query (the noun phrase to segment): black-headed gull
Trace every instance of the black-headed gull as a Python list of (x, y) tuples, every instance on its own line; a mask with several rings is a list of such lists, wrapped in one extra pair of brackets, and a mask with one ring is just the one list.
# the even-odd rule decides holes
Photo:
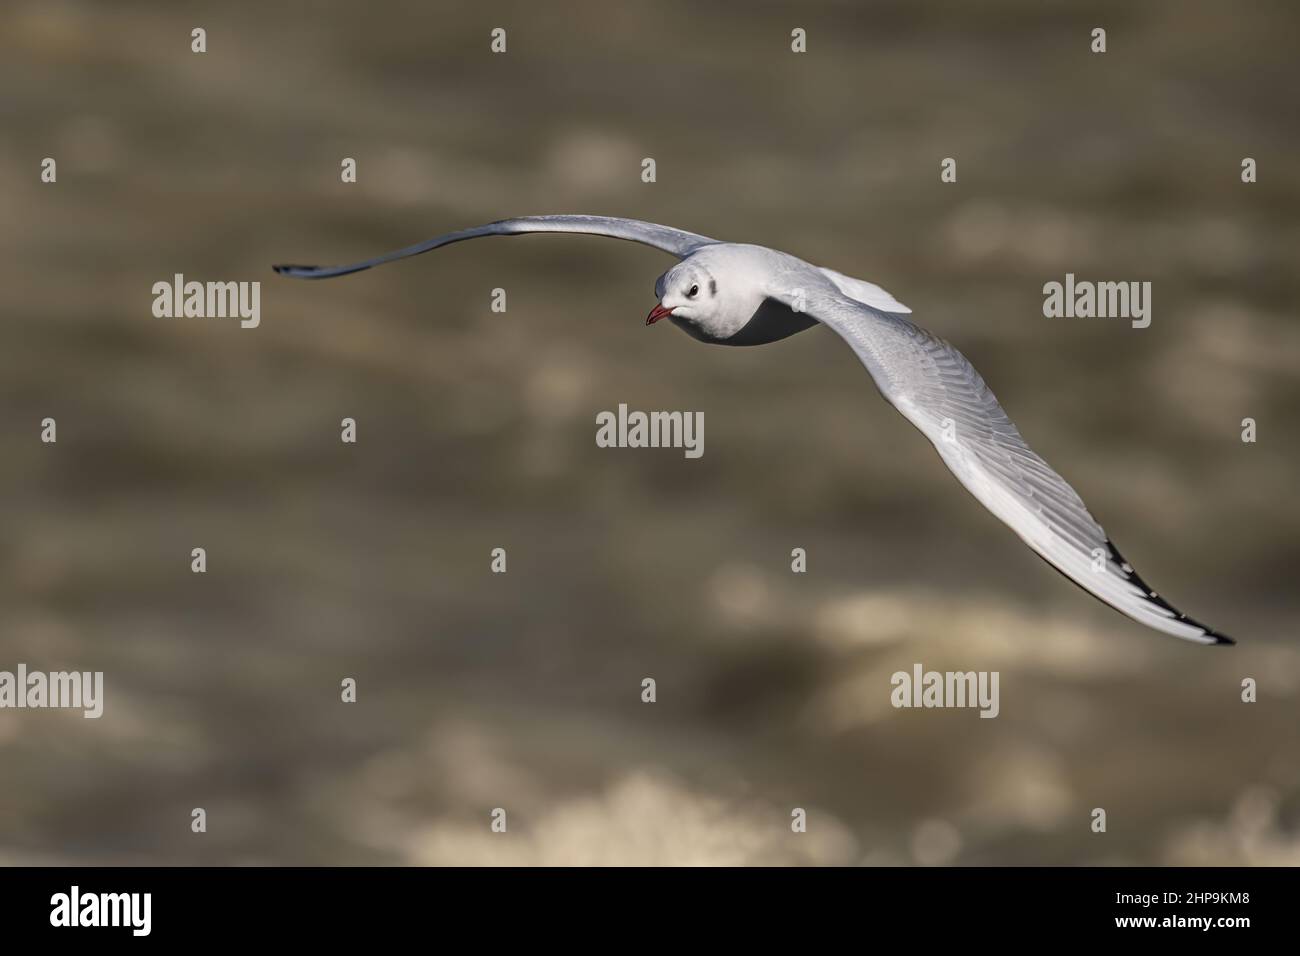
[(756, 245), (727, 243), (662, 225), (613, 217), (561, 215), (514, 218), (454, 232), (369, 260), (338, 267), (279, 265), (276, 272), (299, 278), (325, 278), (352, 273), (471, 238), (546, 232), (588, 234), (635, 241), (668, 252), (681, 260), (655, 282), (658, 302), (645, 321), (650, 325), (665, 317), (700, 341), (725, 345), (755, 345), (779, 340), (821, 322), (850, 344), (883, 395), (932, 442), (958, 480), (1032, 549), (1071, 580), (1123, 614), (1156, 630), (1202, 644), (1232, 644), (1229, 638), (1184, 615), (1149, 588), (1115, 548), (1072, 487), (1030, 449), (976, 370), (956, 349), (903, 316), (911, 311), (879, 286), (812, 265), (786, 253)]

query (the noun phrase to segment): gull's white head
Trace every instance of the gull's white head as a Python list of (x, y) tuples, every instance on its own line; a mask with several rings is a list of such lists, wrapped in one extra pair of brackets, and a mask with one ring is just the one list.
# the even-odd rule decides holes
[(704, 264), (692, 261), (693, 257), (678, 264), (658, 278), (654, 291), (659, 301), (647, 317), (646, 324), (651, 325), (666, 317), (673, 317), (680, 322), (685, 321), (707, 329), (720, 310), (721, 306), (718, 281)]
[(660, 302), (647, 315), (646, 324), (651, 325), (666, 317), (689, 334), (704, 341), (717, 342), (730, 338), (751, 319), (764, 298), (759, 284), (744, 266), (742, 252), (739, 248), (719, 244), (698, 251), (668, 270), (656, 280), (655, 293)]

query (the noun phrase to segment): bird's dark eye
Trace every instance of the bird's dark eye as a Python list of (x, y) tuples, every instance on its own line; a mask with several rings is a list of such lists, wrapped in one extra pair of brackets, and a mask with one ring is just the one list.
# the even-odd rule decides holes
[(698, 294), (699, 290), (698, 285), (692, 285), (690, 289), (687, 294), (689, 298), (694, 298)]

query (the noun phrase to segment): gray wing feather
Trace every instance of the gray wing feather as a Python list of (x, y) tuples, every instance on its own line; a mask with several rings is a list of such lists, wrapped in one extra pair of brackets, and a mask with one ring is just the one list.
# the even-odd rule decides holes
[(1128, 617), (1163, 632), (1202, 644), (1234, 642), (1184, 615), (1153, 592), (1121, 556), (1073, 488), (1029, 447), (980, 375), (958, 350), (903, 316), (874, 309), (827, 287), (804, 290), (806, 311), (840, 335), (850, 345), (871, 374), (884, 397), (929, 438), (958, 480), (1033, 550), (1078, 585)]
[(318, 279), (350, 274), (400, 259), (421, 254), (453, 243), (485, 236), (507, 236), (534, 233), (565, 233), (595, 235), (638, 242), (683, 258), (702, 246), (718, 242), (713, 239), (663, 225), (614, 217), (575, 215), (550, 215), (508, 219), (442, 235), (418, 244), (367, 260), (340, 266), (278, 265), (273, 267), (276, 272), (296, 278)]

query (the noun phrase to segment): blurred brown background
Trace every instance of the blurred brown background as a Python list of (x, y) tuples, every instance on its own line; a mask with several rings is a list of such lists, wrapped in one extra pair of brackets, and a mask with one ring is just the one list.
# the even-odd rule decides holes
[[(1292, 3), (569, 3), (107, 3), (12, 0), (0, 8), (0, 668), (104, 670), (106, 714), (0, 711), (0, 863), (1300, 863), (1300, 679), (1296, 414), (1300, 407), (1296, 9)], [(665, 255), (630, 244), (565, 236), (483, 241), (326, 284), (276, 278), (271, 262), (347, 262), (501, 216), (551, 212), (622, 214), (778, 248), (883, 285), (972, 358), (1030, 442), (1074, 484), (1142, 575), (1191, 614), (1238, 638), (1238, 648), (1195, 647), (1132, 624), (1056, 576), (954, 482), (927, 442), (884, 403), (848, 348), (822, 328), (761, 349), (704, 348), (668, 326), (642, 326)], [(891, 709), (889, 675), (918, 661), (932, 669), (1001, 671), (1001, 716)], [(705, 454), (596, 448), (594, 417), (618, 406), (705, 412)], [(1154, 323), (1042, 317), (1042, 284), (1064, 277), (1153, 281)], [(197, 280), (262, 280), (262, 322), (153, 318), (151, 285), (178, 272)], [(508, 549), (509, 573), (489, 574), (489, 550)], [(358, 419), (358, 445), (338, 441), (342, 417)], [(1108, 54), (1088, 52), (1092, 27), (1108, 29)], [(341, 158), (358, 159), (359, 183), (339, 183)], [(488, 53), (494, 26), (508, 29), (508, 54)], [(58, 445), (38, 441), (43, 417), (58, 419)], [(1258, 704), (1238, 700), (1244, 676), (1260, 681)], [(958, 184), (939, 183), (939, 162), (958, 159)], [(39, 183), (44, 156), (58, 159), (58, 184)], [(794, 806), (810, 811), (806, 836), (788, 828)], [(808, 549), (809, 573), (789, 572), (794, 546)], [(339, 702), (342, 677), (358, 679), (357, 704)], [(1244, 156), (1259, 161), (1259, 183), (1239, 182)], [(208, 549), (208, 574), (189, 572), (194, 546)], [(509, 810), (509, 833), (488, 832), (496, 806)], [(1091, 808), (1108, 810), (1108, 833), (1089, 832)], [(808, 54), (789, 52), (792, 28), (808, 30)], [(658, 183), (639, 181), (643, 156), (657, 159)], [(190, 833), (190, 808), (202, 806), (210, 831)], [(207, 29), (208, 53), (189, 52), (193, 27)], [(488, 310), (496, 286), (508, 289), (508, 314)], [(640, 703), (644, 676), (658, 680), (658, 703)], [(1239, 440), (1245, 416), (1258, 420), (1258, 444)]]

